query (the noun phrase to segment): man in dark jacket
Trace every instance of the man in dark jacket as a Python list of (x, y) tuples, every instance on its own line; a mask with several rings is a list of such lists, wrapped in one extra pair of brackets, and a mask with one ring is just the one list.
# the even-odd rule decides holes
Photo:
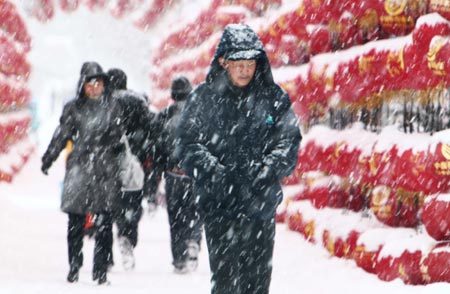
[(83, 263), (83, 255), (82, 250), (84, 233), (85, 217), (88, 213), (96, 215), (96, 223), (93, 278), (100, 284), (106, 283), (107, 262), (109, 253), (106, 246), (112, 226), (112, 214), (120, 208), (120, 201), (119, 196), (121, 185), (119, 174), (120, 158), (119, 154), (124, 150), (123, 145), (120, 141), (123, 132), (120, 106), (105, 92), (108, 82), (105, 74), (99, 64), (95, 62), (86, 62), (82, 66), (75, 99), (71, 100), (64, 106), (59, 125), (55, 131), (48, 147), (42, 158), (42, 173), (47, 174), (50, 167), (69, 142), (73, 142), (73, 148), (67, 159), (61, 205), (62, 211), (68, 213), (69, 218), (68, 229), (68, 248), (70, 269), (67, 279), (70, 283), (78, 281), (79, 271)]
[[(146, 97), (135, 92), (127, 89), (127, 77), (124, 71), (118, 68), (114, 68), (107, 71), (109, 89), (113, 100), (117, 101), (121, 107), (122, 111), (123, 123), (125, 131), (132, 153), (138, 157), (143, 169), (147, 159), (150, 147), (156, 139), (152, 137), (154, 134), (152, 123), (154, 116), (150, 111), (148, 106)], [(133, 269), (135, 264), (133, 250), (136, 246), (138, 241), (138, 224), (142, 215), (142, 206), (143, 190), (135, 190), (133, 191), (121, 191), (120, 196), (122, 206), (119, 214), (115, 216), (115, 221), (118, 229), (119, 245), (122, 256), (123, 267), (127, 270)], [(110, 245), (110, 264), (112, 264), (112, 241)]]
[(192, 181), (180, 168), (179, 161), (173, 154), (178, 143), (176, 136), (176, 129), (187, 98), (192, 89), (190, 82), (186, 77), (182, 76), (174, 79), (171, 86), (171, 97), (175, 102), (160, 112), (157, 119), (159, 127), (159, 137), (157, 143), (157, 157), (155, 162), (164, 173), (167, 209), (170, 227), (171, 243), (171, 248), (175, 273), (183, 274), (196, 269), (198, 261), (198, 255), (202, 233), (201, 224), (195, 202), (194, 195), (192, 189)]
[(203, 217), (211, 271), (212, 294), (268, 294), (270, 286), (275, 229), (275, 209), (282, 199), (280, 180), (291, 173), (296, 165), (298, 148), (301, 138), (297, 118), (292, 110), (289, 97), (273, 80), (270, 66), (263, 45), (256, 34), (248, 25), (232, 24), (226, 27), (217, 47), (205, 82), (198, 86), (190, 95), (178, 127), (177, 133), (180, 138), (179, 157), (183, 159), (182, 167), (193, 179), (202, 217)]

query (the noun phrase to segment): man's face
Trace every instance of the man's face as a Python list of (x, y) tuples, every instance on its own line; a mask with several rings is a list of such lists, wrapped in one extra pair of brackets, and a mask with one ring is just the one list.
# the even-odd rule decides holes
[(254, 76), (256, 69), (256, 59), (248, 60), (239, 60), (233, 61), (222, 59), (218, 61), (221, 63), (224, 68), (228, 73), (230, 79), (233, 84), (238, 87), (245, 87), (250, 83)]
[(84, 84), (84, 91), (87, 97), (93, 99), (98, 99), (102, 95), (104, 88), (104, 82), (102, 78), (94, 78), (87, 80)]

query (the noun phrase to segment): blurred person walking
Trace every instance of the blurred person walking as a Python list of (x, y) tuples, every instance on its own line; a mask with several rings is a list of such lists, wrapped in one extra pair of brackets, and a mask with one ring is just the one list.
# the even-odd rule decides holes
[[(125, 72), (118, 68), (113, 68), (107, 71), (109, 89), (112, 99), (118, 102), (121, 107), (125, 134), (128, 140), (132, 153), (138, 157), (142, 167), (146, 173), (146, 179), (149, 175), (149, 169), (146, 165), (149, 158), (150, 150), (157, 138), (154, 138), (155, 132), (152, 121), (155, 119), (154, 114), (150, 112), (146, 97), (131, 90), (127, 89), (127, 76)], [(135, 190), (123, 190), (119, 192), (121, 201), (121, 208), (117, 215), (113, 216), (118, 229), (118, 239), (123, 265), (126, 270), (130, 270), (134, 268), (135, 262), (133, 251), (138, 242), (138, 225), (142, 215), (142, 210), (143, 189)], [(109, 264), (113, 265), (112, 252), (112, 241), (109, 247), (110, 251), (110, 257)], [(109, 240), (113, 240), (112, 235)]]
[(275, 231), (275, 218), (276, 208), (283, 198), (280, 180), (294, 171), (301, 136), (297, 119), (292, 109), (289, 96), (274, 82), (268, 60), (262, 43), (256, 34), (249, 26), (242, 24), (230, 24), (224, 30), (216, 50), (205, 82), (201, 84), (190, 94), (176, 131), (181, 141), (177, 153), (182, 160), (182, 167), (193, 179), (203, 221), (208, 249), (211, 274), (211, 294), (268, 294), (270, 288)]
[(112, 215), (120, 206), (120, 200), (118, 196), (121, 188), (121, 183), (119, 175), (120, 165), (120, 154), (125, 149), (120, 141), (123, 132), (121, 124), (122, 120), (120, 106), (108, 94), (105, 90), (108, 82), (107, 77), (100, 65), (95, 62), (85, 62), (82, 66), (75, 98), (65, 104), (60, 120), (47, 149), (43, 156), (41, 169), (44, 174), (48, 173), (49, 168), (69, 142), (73, 142), (73, 147), (67, 159), (61, 203), (61, 210), (68, 214), (68, 253), (70, 269), (67, 278), (70, 283), (77, 282), (79, 278), (79, 271), (83, 264), (83, 254), (82, 250), (86, 215), (92, 212), (96, 217), (96, 223), (93, 274), (93, 280), (98, 280), (98, 284), (107, 284), (107, 266), (109, 252), (106, 245), (110, 242), (110, 232), (112, 228)]
[(157, 144), (157, 153), (156, 164), (160, 170), (164, 172), (164, 176), (166, 196), (166, 202), (170, 227), (171, 244), (171, 248), (175, 273), (187, 273), (196, 269), (198, 264), (198, 255), (200, 248), (202, 229), (202, 224), (199, 217), (192, 188), (192, 180), (181, 169), (179, 165), (179, 160), (173, 155), (178, 142), (176, 135), (176, 130), (180, 117), (188, 96), (192, 89), (190, 82), (186, 77), (180, 76), (173, 80), (171, 86), (171, 97), (174, 103), (161, 111), (157, 118), (159, 133)]

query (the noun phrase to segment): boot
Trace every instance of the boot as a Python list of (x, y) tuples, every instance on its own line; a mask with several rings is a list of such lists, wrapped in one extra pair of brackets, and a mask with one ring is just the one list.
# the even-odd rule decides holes
[(119, 237), (119, 243), (120, 251), (122, 255), (122, 260), (124, 269), (128, 271), (134, 269), (135, 265), (135, 259), (133, 253), (133, 246), (129, 240), (128, 238), (124, 237), (120, 236), (122, 237)]
[(107, 272), (105, 270), (95, 269), (93, 271), (93, 276), (92, 276), (94, 281), (98, 280), (98, 284), (100, 285), (109, 283), (108, 282), (107, 277)]
[(187, 251), (187, 256), (186, 265), (189, 270), (190, 271), (194, 271), (197, 269), (198, 265), (198, 257), (200, 249), (199, 245), (194, 241), (190, 241), (188, 242)]
[(107, 281), (107, 276), (106, 272), (102, 272), (98, 274), (98, 285), (109, 284), (108, 279)]
[(67, 278), (67, 280), (69, 283), (73, 283), (78, 281), (79, 277), (79, 267), (74, 265), (73, 264), (70, 268)]

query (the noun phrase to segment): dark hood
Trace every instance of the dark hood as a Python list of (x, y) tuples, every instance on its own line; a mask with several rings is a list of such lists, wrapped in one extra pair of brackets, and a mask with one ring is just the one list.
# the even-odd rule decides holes
[(76, 95), (77, 99), (84, 99), (86, 98), (84, 93), (83, 88), (84, 83), (88, 80), (97, 77), (102, 77), (105, 85), (105, 89), (106, 89), (108, 82), (107, 76), (100, 65), (96, 62), (85, 62), (85, 64), (84, 62), (80, 71), (80, 77), (77, 86), (77, 90)]
[(117, 89), (126, 90), (127, 88), (127, 77), (126, 73), (122, 70), (118, 68), (114, 68), (109, 70), (108, 70), (107, 74), (108, 78), (108, 82), (111, 89), (112, 90), (119, 90)]
[(222, 76), (225, 71), (218, 61), (220, 57), (235, 59), (257, 59), (257, 69), (255, 75), (254, 82), (258, 84), (270, 85), (274, 83), (270, 66), (263, 44), (257, 35), (248, 25), (242, 24), (228, 24), (225, 28), (221, 38), (217, 47), (206, 78), (206, 83), (211, 83)]

